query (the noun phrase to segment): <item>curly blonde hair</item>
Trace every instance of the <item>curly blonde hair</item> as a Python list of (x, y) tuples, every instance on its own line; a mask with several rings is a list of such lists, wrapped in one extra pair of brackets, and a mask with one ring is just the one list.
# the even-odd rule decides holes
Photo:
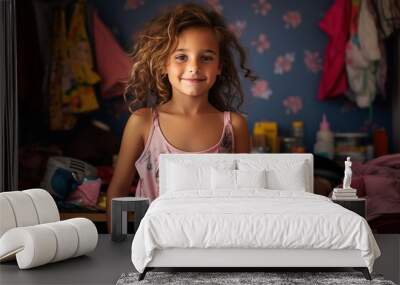
[(126, 87), (124, 95), (125, 99), (129, 104), (129, 110), (132, 112), (144, 106), (159, 105), (168, 102), (172, 95), (172, 89), (164, 70), (169, 56), (177, 46), (179, 34), (185, 29), (191, 27), (206, 27), (212, 29), (217, 37), (220, 49), (220, 55), (221, 73), (212, 87), (209, 91), (208, 100), (214, 107), (221, 111), (238, 111), (243, 102), (244, 96), (235, 63), (234, 52), (240, 57), (238, 62), (245, 77), (253, 81), (257, 79), (246, 65), (246, 55), (244, 50), (233, 33), (227, 27), (222, 16), (212, 10), (196, 4), (183, 4), (175, 7), (150, 21), (141, 31), (131, 54), (133, 65)]

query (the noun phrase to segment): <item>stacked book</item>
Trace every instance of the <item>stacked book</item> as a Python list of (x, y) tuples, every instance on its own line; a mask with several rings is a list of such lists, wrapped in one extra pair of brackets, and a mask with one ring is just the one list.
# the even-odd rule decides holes
[(334, 188), (332, 196), (332, 200), (333, 199), (337, 200), (358, 199), (357, 194), (357, 190), (352, 188), (350, 189)]

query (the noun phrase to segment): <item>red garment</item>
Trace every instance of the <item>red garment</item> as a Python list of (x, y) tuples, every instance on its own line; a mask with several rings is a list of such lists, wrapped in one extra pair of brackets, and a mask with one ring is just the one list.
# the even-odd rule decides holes
[(319, 87), (317, 99), (324, 100), (329, 98), (341, 96), (347, 91), (348, 87), (345, 65), (345, 53), (346, 47), (349, 37), (351, 14), (351, 1), (345, 0), (336, 0), (319, 24), (320, 28), (329, 36), (329, 42), (325, 50), (323, 72)]
[(101, 95), (107, 98), (123, 95), (123, 86), (122, 82), (127, 80), (132, 66), (131, 61), (127, 54), (124, 52), (115, 39), (112, 33), (101, 20), (96, 12), (93, 13), (93, 26), (97, 66), (97, 70), (101, 77)]

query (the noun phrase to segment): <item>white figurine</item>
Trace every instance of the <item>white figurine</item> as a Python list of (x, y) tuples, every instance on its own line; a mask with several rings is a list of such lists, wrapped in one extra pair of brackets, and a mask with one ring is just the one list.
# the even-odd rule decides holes
[(345, 162), (345, 167), (343, 183), (343, 189), (352, 189), (350, 185), (351, 185), (352, 175), (352, 168), (351, 170), (352, 162), (350, 161), (350, 157), (347, 157), (347, 159)]

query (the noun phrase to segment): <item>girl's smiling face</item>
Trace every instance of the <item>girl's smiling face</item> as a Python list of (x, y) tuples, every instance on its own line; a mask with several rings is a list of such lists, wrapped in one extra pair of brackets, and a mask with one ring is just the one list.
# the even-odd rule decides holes
[(204, 27), (193, 27), (185, 29), (179, 36), (176, 48), (169, 57), (167, 62), (166, 69), (169, 81), (172, 87), (173, 96), (181, 94), (189, 96), (197, 96), (206, 95), (215, 82), (217, 75), (221, 74), (219, 51), (219, 44), (216, 36), (211, 29)]

